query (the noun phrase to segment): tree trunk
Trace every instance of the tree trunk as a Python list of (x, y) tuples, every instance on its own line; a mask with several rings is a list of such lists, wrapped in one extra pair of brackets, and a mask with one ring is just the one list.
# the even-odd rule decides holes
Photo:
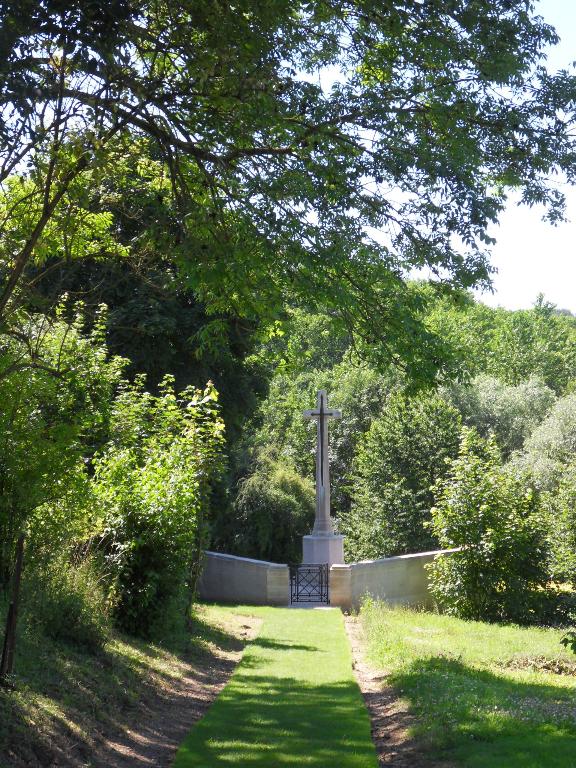
[(20, 588), (23, 561), (24, 547), (24, 534), (21, 534), (17, 542), (16, 560), (14, 572), (11, 599), (8, 610), (2, 656), (0, 664), (0, 680), (13, 672), (14, 658), (16, 642), (16, 633), (18, 613)]

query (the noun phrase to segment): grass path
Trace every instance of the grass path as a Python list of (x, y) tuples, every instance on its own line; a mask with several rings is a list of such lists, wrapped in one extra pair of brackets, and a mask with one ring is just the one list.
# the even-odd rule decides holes
[(247, 768), (302, 765), (317, 768), (377, 768), (377, 759), (371, 739), (369, 718), (352, 671), (350, 650), (340, 610), (250, 609), (244, 611), (262, 616), (264, 621), (260, 634), (246, 649), (243, 660), (226, 687), (206, 715), (191, 731), (178, 752), (173, 768), (215, 768), (219, 766), (240, 766)]

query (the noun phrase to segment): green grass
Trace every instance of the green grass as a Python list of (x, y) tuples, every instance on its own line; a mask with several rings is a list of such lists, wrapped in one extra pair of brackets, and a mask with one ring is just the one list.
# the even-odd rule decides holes
[(414, 735), (430, 747), (434, 757), (450, 760), (452, 764), (474, 768), (576, 768), (576, 657), (563, 649), (559, 642), (563, 633), (559, 630), (495, 625), (478, 622), (467, 622), (451, 617), (402, 609), (389, 609), (377, 603), (367, 602), (361, 613), (371, 661), (389, 673), (388, 679), (409, 702), (418, 722)]
[(96, 734), (103, 733), (112, 736), (137, 724), (142, 707), (152, 701), (177, 679), (211, 667), (214, 651), (237, 649), (244, 644), (237, 637), (241, 620), (216, 607), (200, 607), (195, 614), (191, 631), (172, 627), (165, 637), (153, 642), (147, 642), (114, 633), (102, 651), (95, 654), (69, 644), (53, 641), (41, 635), (22, 618), (19, 628), (13, 692), (0, 687), (0, 768), (11, 768), (35, 765), (68, 764), (67, 757), (70, 753), (83, 764), (91, 765)]
[(233, 765), (248, 768), (303, 765), (318, 768), (377, 768), (376, 754), (370, 737), (369, 718), (352, 672), (350, 651), (340, 610), (299, 610), (266, 608), (254, 610), (265, 619), (259, 635), (247, 648), (240, 666), (207, 714), (191, 731), (178, 752), (173, 768), (214, 768)]

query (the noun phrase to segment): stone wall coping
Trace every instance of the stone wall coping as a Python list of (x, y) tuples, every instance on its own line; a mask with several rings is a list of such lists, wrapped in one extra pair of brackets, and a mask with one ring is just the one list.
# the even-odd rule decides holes
[(288, 568), (288, 564), (282, 564), (248, 558), (210, 551), (205, 551), (206, 556), (214, 557), (227, 560), (236, 561), (262, 566), (271, 569), (269, 568), (283, 569)]
[(359, 566), (367, 566), (376, 565), (380, 563), (385, 564), (394, 562), (440, 555), (443, 554), (449, 554), (455, 552), (460, 551), (460, 548), (455, 548), (451, 549), (445, 549), (414, 553), (373, 560), (365, 560), (352, 563), (342, 564), (333, 564), (330, 569), (339, 569), (346, 570), (358, 567)]

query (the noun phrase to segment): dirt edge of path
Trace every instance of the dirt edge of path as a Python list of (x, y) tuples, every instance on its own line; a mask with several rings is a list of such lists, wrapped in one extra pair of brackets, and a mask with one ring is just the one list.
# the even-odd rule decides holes
[(415, 723), (415, 719), (397, 693), (386, 681), (386, 673), (374, 669), (366, 660), (365, 645), (361, 623), (358, 617), (344, 615), (345, 625), (352, 651), (354, 673), (370, 716), (371, 724), (371, 735), (377, 752), (379, 765), (397, 768), (450, 768), (450, 764), (445, 762), (435, 762), (425, 754), (415, 739), (411, 737), (409, 730)]
[(172, 765), (178, 748), (191, 728), (206, 712), (225, 685), (241, 659), (246, 645), (257, 635), (263, 619), (248, 615), (236, 616), (236, 627), (229, 623), (227, 630), (233, 633), (237, 640), (231, 648), (214, 647), (202, 663), (189, 663), (182, 678), (167, 682), (145, 706), (139, 708), (137, 721), (120, 733), (101, 737), (97, 741), (89, 764), (90, 768), (145, 768), (168, 768)]

